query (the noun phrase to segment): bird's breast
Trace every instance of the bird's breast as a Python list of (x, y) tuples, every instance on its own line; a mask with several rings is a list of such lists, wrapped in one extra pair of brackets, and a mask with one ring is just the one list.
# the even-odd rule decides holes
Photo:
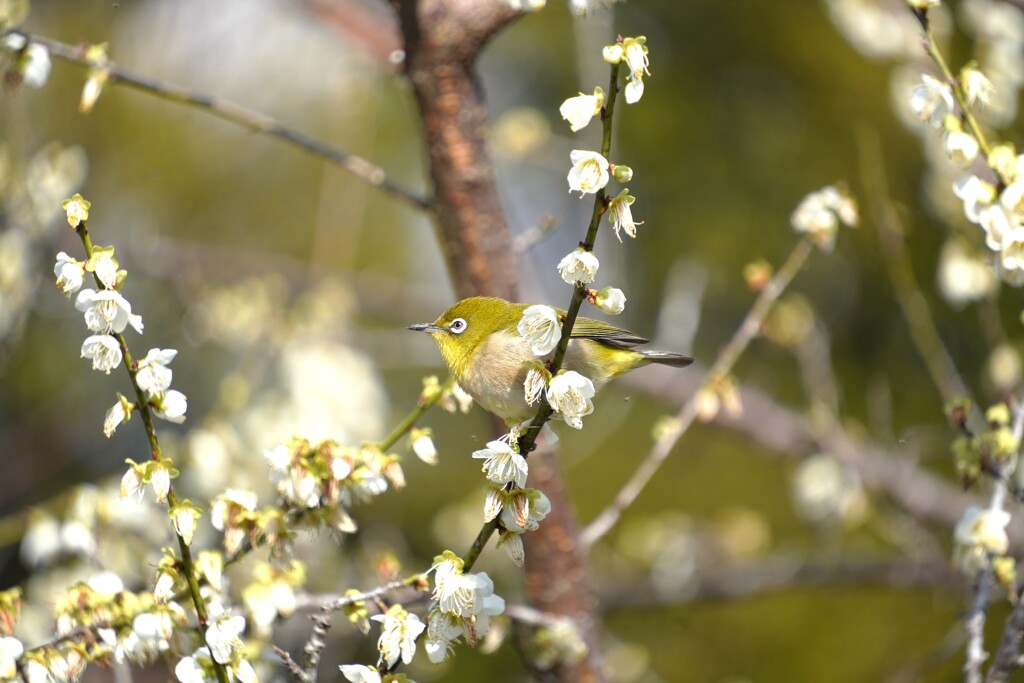
[[(466, 391), (485, 409), (505, 419), (526, 420), (536, 415), (539, 406), (526, 404), (524, 385), (527, 372), (525, 361), (537, 359), (526, 340), (517, 333), (493, 333), (482, 343), (457, 380), (462, 388)], [(591, 378), (597, 388), (604, 384), (609, 376), (596, 367), (586, 341), (573, 339), (570, 343), (563, 366), (567, 369), (575, 370)]]

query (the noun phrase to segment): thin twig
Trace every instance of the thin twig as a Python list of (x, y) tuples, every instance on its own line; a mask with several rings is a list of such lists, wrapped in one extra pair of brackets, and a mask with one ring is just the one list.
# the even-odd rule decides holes
[[(701, 382), (701, 388), (709, 387), (724, 379), (751, 341), (758, 333), (765, 318), (772, 306), (800, 269), (810, 254), (813, 247), (809, 240), (801, 238), (780, 269), (764, 287), (750, 310)], [(616, 523), (625, 509), (634, 502), (671, 452), (674, 446), (691, 425), (697, 414), (697, 390), (684, 404), (677, 416), (677, 425), (656, 442), (645, 459), (607, 507), (581, 532), (580, 539), (584, 546), (591, 545), (607, 533)]]
[(87, 57), (85, 45), (74, 46), (43, 36), (8, 30), (3, 35), (17, 34), (23, 36), (27, 41), (44, 46), (53, 56), (87, 68), (101, 68), (109, 73), (109, 84), (120, 84), (165, 100), (193, 107), (220, 119), (243, 127), (253, 132), (276, 138), (341, 167), (369, 184), (414, 207), (423, 210), (433, 210), (433, 200), (401, 186), (391, 179), (382, 168), (363, 158), (331, 146), (316, 138), (289, 126), (268, 115), (223, 98), (197, 92), (176, 84), (135, 73), (108, 60), (98, 65)]

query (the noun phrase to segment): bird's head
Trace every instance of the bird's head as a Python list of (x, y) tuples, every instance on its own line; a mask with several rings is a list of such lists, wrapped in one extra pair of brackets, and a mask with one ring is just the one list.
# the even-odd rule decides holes
[(427, 332), (434, 338), (449, 368), (457, 378), (463, 374), (485, 340), (496, 332), (507, 331), (514, 333), (522, 312), (522, 305), (513, 304), (497, 297), (471, 297), (457, 302), (432, 323), (411, 324), (407, 329)]

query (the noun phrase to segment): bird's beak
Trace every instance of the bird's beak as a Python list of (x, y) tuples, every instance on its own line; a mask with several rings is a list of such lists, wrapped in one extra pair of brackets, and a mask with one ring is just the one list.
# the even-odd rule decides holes
[(432, 323), (421, 323), (408, 326), (407, 329), (414, 331), (440, 332), (445, 330), (440, 327)]

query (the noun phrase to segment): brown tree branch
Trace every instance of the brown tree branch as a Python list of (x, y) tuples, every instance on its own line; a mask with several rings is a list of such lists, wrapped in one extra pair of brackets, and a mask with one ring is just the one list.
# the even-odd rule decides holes
[(476, 2), (472, 0), (398, 0), (397, 7), (405, 40), (406, 73), (412, 86), (423, 120), (430, 174), (434, 185), (442, 247), (458, 297), (485, 294), (515, 299), (516, 269), (511, 241), (500, 202), (494, 168), (488, 150), (488, 127), (486, 111), (473, 69), (482, 47), (519, 14), (502, 2)]
[[(423, 120), (430, 174), (433, 183), (441, 245), (458, 297), (486, 294), (513, 300), (517, 299), (517, 259), (504, 217), (488, 147), (488, 127), (485, 107), (473, 70), (481, 50), (491, 38), (519, 15), (504, 2), (467, 0), (392, 0), (400, 19), (405, 45), (405, 65)], [(577, 528), (562, 475), (551, 455), (536, 453), (531, 459), (531, 484), (545, 491), (553, 511), (537, 531), (526, 534), (526, 583), (532, 603), (542, 611), (568, 616), (579, 622), (590, 651), (578, 666), (553, 672), (556, 680), (605, 681), (599, 665), (598, 635), (594, 601), (585, 557), (579, 544)]]

